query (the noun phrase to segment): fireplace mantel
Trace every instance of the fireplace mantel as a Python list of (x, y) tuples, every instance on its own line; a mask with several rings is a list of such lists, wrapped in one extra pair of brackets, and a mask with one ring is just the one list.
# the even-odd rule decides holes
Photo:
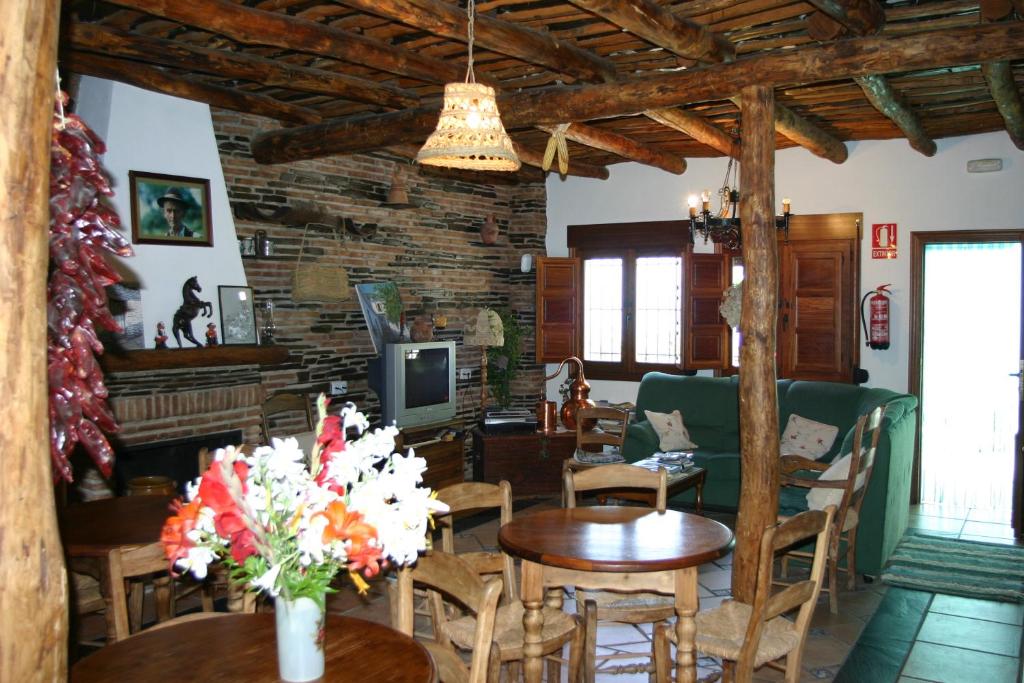
[(284, 363), (289, 357), (288, 349), (282, 346), (268, 345), (222, 345), (214, 347), (171, 349), (152, 349), (125, 351), (118, 354), (109, 351), (99, 356), (100, 364), (104, 372), (110, 373), (170, 369), (226, 366), (231, 365), (272, 365)]

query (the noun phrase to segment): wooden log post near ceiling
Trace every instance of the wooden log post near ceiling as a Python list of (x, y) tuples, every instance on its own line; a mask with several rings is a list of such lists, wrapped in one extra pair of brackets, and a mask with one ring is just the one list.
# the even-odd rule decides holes
[(66, 679), (68, 622), (66, 576), (57, 524), (49, 450), (46, 363), (46, 288), (48, 253), (50, 135), (54, 97), (59, 8), (58, 0), (5, 0), (0, 3), (0, 88), (5, 97), (0, 112), (0, 237), (0, 301), (0, 385), (4, 399), (0, 404), (0, 453), (3, 457), (0, 480), (0, 680), (13, 682), (62, 681)]
[(740, 329), (743, 337), (740, 353), (739, 396), (741, 469), (742, 473), (732, 577), (732, 595), (738, 601), (753, 604), (761, 537), (764, 529), (776, 522), (778, 504), (779, 442), (778, 405), (775, 368), (778, 274), (774, 195), (774, 92), (770, 86), (746, 86), (741, 92), (741, 129), (742, 151), (740, 168), (742, 193), (740, 208), (744, 278)]
[[(982, 72), (994, 101), (1003, 120), (1010, 139), (1018, 149), (1024, 149), (1024, 101), (1018, 88), (1009, 61), (1002, 60), (982, 63)], [(1024, 19), (1024, 0), (981, 0), (980, 11), (983, 21), (994, 22), (1012, 18), (1015, 10), (1019, 19)]]

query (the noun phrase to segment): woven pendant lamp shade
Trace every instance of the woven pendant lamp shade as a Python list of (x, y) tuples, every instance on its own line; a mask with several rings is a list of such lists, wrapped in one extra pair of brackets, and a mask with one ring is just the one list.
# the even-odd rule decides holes
[(423, 164), (472, 170), (491, 171), (517, 171), (521, 165), (501, 121), (495, 98), (494, 89), (484, 84), (472, 82), (453, 82), (445, 85), (443, 108), (436, 128), (417, 155), (417, 161)]

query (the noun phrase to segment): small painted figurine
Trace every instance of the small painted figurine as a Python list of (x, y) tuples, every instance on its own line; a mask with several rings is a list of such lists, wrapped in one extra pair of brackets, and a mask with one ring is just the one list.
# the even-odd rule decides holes
[(162, 321), (157, 323), (157, 333), (154, 339), (155, 349), (166, 349), (168, 337), (165, 332), (165, 325)]
[(212, 322), (207, 324), (207, 330), (205, 334), (207, 347), (213, 347), (218, 345), (218, 338), (216, 325)]

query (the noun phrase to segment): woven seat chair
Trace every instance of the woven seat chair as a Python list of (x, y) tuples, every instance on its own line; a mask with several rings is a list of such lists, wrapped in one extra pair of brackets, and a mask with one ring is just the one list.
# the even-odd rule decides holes
[[(838, 572), (847, 571), (847, 590), (854, 590), (856, 574), (856, 542), (860, 510), (870, 482), (885, 409), (883, 405), (858, 419), (854, 432), (848, 474), (842, 478), (832, 480), (816, 479), (800, 476), (800, 472), (825, 473), (833, 463), (822, 463), (798, 456), (783, 456), (780, 463), (780, 485), (805, 488), (811, 491), (832, 491), (829, 502), (836, 505), (837, 510), (833, 523), (835, 532), (830, 535), (825, 586), (821, 589), (829, 594), (830, 611), (838, 615)], [(782, 559), (781, 577), (787, 577), (790, 557), (806, 561), (813, 555), (810, 551), (794, 550)], [(839, 563), (841, 544), (845, 544), (845, 565), (841, 567)], [(788, 516), (780, 515), (779, 520), (784, 521)], [(816, 508), (823, 509), (824, 503)]]
[[(502, 600), (496, 614), (494, 640), (498, 647), (500, 663), (509, 665), (509, 678), (516, 679), (519, 673), (518, 662), (524, 658), (523, 605), (519, 598), (514, 562), (510, 556), (499, 549), (457, 553), (458, 557), (463, 560), (483, 579), (501, 578), (503, 586)], [(454, 522), (462, 515), (489, 510), (500, 510), (500, 524), (512, 521), (512, 504), (511, 487), (507, 481), (501, 481), (498, 485), (479, 482), (465, 482), (442, 488), (438, 492), (438, 499), (449, 506), (449, 513), (434, 519), (442, 531), (442, 551), (455, 554)], [(559, 680), (564, 646), (569, 643), (569, 681), (575, 681), (578, 674), (583, 642), (583, 631), (578, 618), (554, 607), (545, 606), (542, 639), (542, 653), (547, 657), (548, 679)], [(474, 629), (473, 618), (459, 618), (449, 612), (442, 627), (449, 638), (461, 648), (471, 647)], [(438, 627), (436, 603), (431, 609), (435, 632)]]
[[(812, 510), (801, 513), (778, 525), (770, 526), (762, 535), (754, 596), (752, 605), (729, 599), (716, 608), (696, 614), (696, 648), (700, 653), (723, 658), (724, 683), (750, 683), (755, 669), (769, 663), (785, 672), (785, 682), (796, 683), (800, 680), (802, 654), (812, 615), (819, 596), (824, 572), (828, 538), (835, 512), (835, 506), (828, 506), (825, 511)], [(776, 554), (795, 545), (803, 544), (813, 538), (817, 542), (809, 578), (772, 593), (772, 574)], [(657, 682), (671, 681), (669, 642), (676, 643), (675, 629), (660, 623), (655, 629), (654, 644)], [(795, 622), (782, 615), (798, 609)], [(775, 662), (785, 657), (784, 668)]]
[(263, 443), (270, 444), (271, 432), (270, 418), (286, 413), (305, 413), (305, 431), (314, 430), (315, 420), (311, 402), (307, 396), (293, 393), (278, 393), (263, 402), (261, 411), (262, 415), (261, 427)]
[[(583, 614), (585, 637), (583, 660), (584, 680), (589, 683), (595, 680), (597, 674), (649, 672), (653, 670), (653, 663), (607, 666), (609, 661), (638, 658), (636, 653), (619, 653), (601, 657), (603, 664), (599, 671), (596, 650), (598, 621), (609, 621), (636, 624), (661, 622), (675, 615), (674, 596), (642, 592), (623, 593), (610, 591), (590, 591), (576, 590), (578, 612)], [(610, 464), (577, 471), (567, 470), (563, 472), (563, 488), (566, 507), (575, 508), (577, 493), (592, 491), (655, 491), (656, 509), (663, 513), (667, 505), (667, 471), (660, 467), (657, 472), (626, 464)]]
[[(399, 571), (397, 584), (392, 587), (392, 626), (406, 635), (413, 636), (414, 610), (414, 584), (427, 589), (431, 602), (436, 605), (438, 618), (436, 634), (432, 640), (420, 641), (429, 652), (437, 668), (440, 680), (446, 683), (481, 683), (498, 680), (500, 661), (498, 649), (493, 641), (497, 608), (502, 586), (501, 578), (487, 583), (465, 562), (455, 555), (434, 550), (420, 557), (415, 567), (405, 567)], [(443, 596), (453, 599), (472, 614), (464, 619), (473, 621), (467, 649), (472, 653), (468, 667), (459, 655), (454, 642), (447, 635)]]

